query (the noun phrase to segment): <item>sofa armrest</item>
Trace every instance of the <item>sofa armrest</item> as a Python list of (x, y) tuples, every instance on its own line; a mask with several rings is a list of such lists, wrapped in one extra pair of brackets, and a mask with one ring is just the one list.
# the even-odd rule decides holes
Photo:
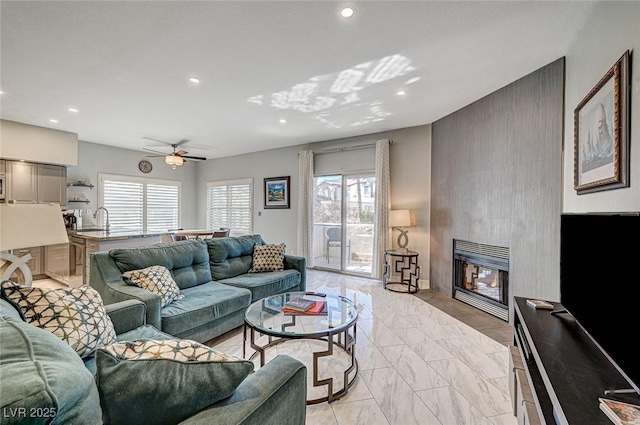
[(90, 272), (89, 285), (97, 290), (100, 294), (105, 304), (110, 304), (128, 300), (137, 300), (143, 302), (146, 306), (146, 324), (151, 325), (161, 331), (161, 297), (158, 295), (144, 289), (134, 286), (127, 285), (122, 279), (120, 270), (116, 266), (114, 261), (110, 258), (108, 252), (100, 252), (92, 253), (90, 259)]
[(201, 425), (214, 423), (218, 425), (236, 424), (249, 425), (301, 425), (305, 423), (306, 417), (306, 367), (300, 362), (286, 355), (280, 355), (246, 378), (236, 390), (232, 396), (208, 407), (181, 423), (185, 425)]
[(294, 269), (299, 271), (301, 278), (299, 287), (298, 291), (306, 291), (306, 261), (305, 257), (300, 256), (286, 255), (285, 253), (284, 260), (284, 269)]
[(113, 324), (117, 335), (119, 335), (142, 326), (146, 325), (146, 305), (141, 301), (132, 299), (124, 301), (105, 305), (105, 309)]

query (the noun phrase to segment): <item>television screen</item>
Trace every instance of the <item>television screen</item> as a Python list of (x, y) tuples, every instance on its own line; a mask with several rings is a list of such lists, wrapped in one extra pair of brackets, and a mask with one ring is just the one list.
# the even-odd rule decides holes
[(640, 213), (594, 213), (590, 214), (565, 214), (561, 215), (560, 284), (561, 303), (580, 325), (608, 356), (629, 382), (631, 387), (640, 394), (640, 355), (635, 347), (640, 330), (640, 257)]

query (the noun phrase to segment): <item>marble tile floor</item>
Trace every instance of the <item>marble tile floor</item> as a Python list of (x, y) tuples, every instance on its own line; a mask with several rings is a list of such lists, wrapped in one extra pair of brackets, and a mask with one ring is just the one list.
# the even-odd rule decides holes
[[(508, 351), (506, 346), (415, 296), (384, 290), (380, 281), (308, 269), (308, 290), (341, 295), (352, 300), (359, 309), (356, 350), (359, 369), (354, 385), (345, 397), (335, 402), (307, 406), (307, 425), (375, 425), (379, 424), (408, 425), (514, 425), (518, 422), (513, 414), (508, 385)], [(311, 343), (304, 340), (280, 344), (267, 350), (266, 357), (267, 362), (278, 354), (286, 353), (304, 362), (311, 371)], [(241, 356), (243, 339), (241, 327), (209, 342), (215, 348), (233, 355)], [(323, 368), (340, 370), (348, 359), (339, 353), (333, 358)], [(318, 397), (324, 389), (311, 389), (309, 394)], [(337, 384), (341, 386), (342, 382), (336, 374)]]

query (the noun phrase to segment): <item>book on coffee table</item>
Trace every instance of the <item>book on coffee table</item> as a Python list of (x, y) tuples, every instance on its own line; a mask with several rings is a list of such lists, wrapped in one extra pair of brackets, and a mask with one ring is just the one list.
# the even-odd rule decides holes
[(307, 310), (312, 307), (315, 303), (315, 301), (302, 298), (294, 298), (286, 302), (283, 307), (282, 311), (289, 310), (299, 312), (303, 312)]
[(286, 305), (282, 308), (282, 312), (286, 314), (307, 315), (326, 315), (327, 311), (326, 302), (324, 301), (315, 301), (313, 305), (303, 311), (293, 309), (289, 309)]

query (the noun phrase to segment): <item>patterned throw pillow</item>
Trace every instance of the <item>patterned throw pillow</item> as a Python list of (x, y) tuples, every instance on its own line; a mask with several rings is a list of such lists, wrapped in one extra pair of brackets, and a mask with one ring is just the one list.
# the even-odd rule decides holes
[(25, 287), (12, 282), (5, 282), (2, 286), (3, 298), (7, 299), (18, 307), (26, 322), (53, 333), (73, 348), (80, 357), (87, 357), (100, 347), (116, 342), (116, 333), (112, 322), (106, 311), (100, 294), (93, 288), (89, 286), (83, 286), (76, 288), (47, 288)]
[(159, 359), (172, 360), (184, 363), (196, 362), (219, 361), (240, 361), (241, 359), (225, 354), (195, 341), (189, 340), (136, 340), (116, 343), (103, 347), (103, 351), (111, 355), (119, 360), (150, 360)]
[(274, 271), (280, 271), (284, 270), (284, 257), (286, 246), (283, 242), (282, 244), (277, 244), (255, 245), (253, 249), (253, 258), (252, 267), (249, 271), (249, 273), (269, 272)]
[(128, 425), (145, 424), (169, 424), (183, 421), (204, 408), (232, 395), (238, 386), (254, 370), (253, 362), (229, 356), (197, 342), (189, 340), (135, 340), (137, 341), (120, 342), (100, 349), (96, 354), (97, 373), (96, 378), (105, 423), (124, 423)]
[(180, 289), (172, 277), (170, 272), (165, 266), (157, 265), (138, 270), (128, 271), (123, 274), (124, 278), (130, 280), (134, 285), (157, 294), (161, 297), (161, 307), (164, 307), (173, 301), (182, 299), (185, 296), (180, 294)]

